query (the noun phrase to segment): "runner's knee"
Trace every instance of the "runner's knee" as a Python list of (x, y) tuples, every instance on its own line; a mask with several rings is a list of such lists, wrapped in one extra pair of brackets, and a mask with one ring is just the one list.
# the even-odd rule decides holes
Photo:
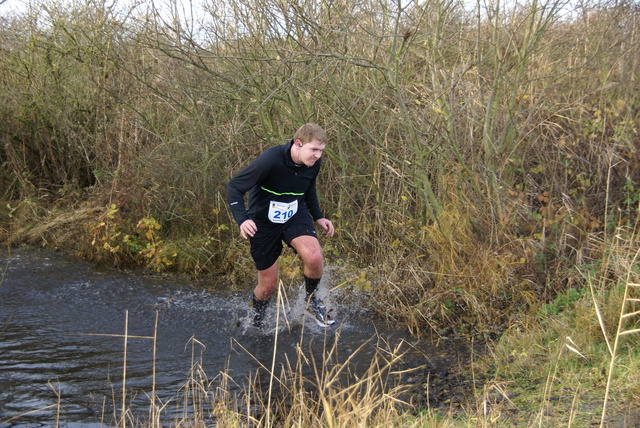
[(323, 269), (323, 257), (321, 251), (314, 251), (309, 253), (302, 257), (306, 270), (313, 272), (316, 276), (321, 274)]

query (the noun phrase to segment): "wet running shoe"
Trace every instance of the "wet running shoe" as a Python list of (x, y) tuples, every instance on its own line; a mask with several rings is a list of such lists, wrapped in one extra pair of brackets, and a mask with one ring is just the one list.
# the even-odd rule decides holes
[(316, 298), (314, 294), (310, 294), (312, 295), (308, 299), (307, 306), (307, 310), (314, 318), (317, 323), (320, 327), (327, 327), (335, 323), (335, 320), (330, 319), (326, 307), (320, 299)]
[(254, 326), (259, 328), (263, 327), (263, 322), (265, 315), (268, 301), (263, 301), (256, 299), (258, 298), (253, 297), (252, 305), (255, 312), (253, 324)]
[(256, 313), (254, 317), (253, 326), (258, 328), (262, 328), (264, 324), (263, 323), (264, 313)]

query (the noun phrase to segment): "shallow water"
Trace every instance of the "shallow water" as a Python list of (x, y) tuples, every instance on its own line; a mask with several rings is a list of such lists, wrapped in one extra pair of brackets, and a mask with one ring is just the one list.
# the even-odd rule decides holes
[(136, 417), (144, 418), (148, 411), (153, 376), (153, 334), (157, 332), (155, 366), (157, 396), (167, 405), (164, 417), (170, 419), (176, 416), (172, 406), (181, 402), (181, 389), (188, 379), (194, 361), (199, 362), (209, 381), (224, 372), (233, 380), (229, 388), (240, 390), (261, 365), (270, 367), (276, 347), (276, 367), (287, 361), (296, 361), (297, 346), (320, 361), (325, 357), (324, 349), (338, 340), (339, 357), (343, 360), (363, 345), (350, 362), (350, 372), (356, 375), (366, 369), (381, 339), (392, 345), (406, 340), (416, 347), (411, 351), (427, 355), (436, 348), (429, 343), (412, 338), (379, 322), (373, 322), (355, 308), (334, 304), (332, 296), (325, 296), (325, 301), (335, 308), (337, 323), (333, 328), (323, 329), (304, 316), (302, 290), (285, 290), (286, 301), (277, 321), (275, 305), (270, 306), (266, 329), (260, 331), (250, 325), (248, 299), (250, 291), (225, 291), (208, 289), (177, 276), (150, 275), (98, 268), (51, 251), (18, 249), (0, 255), (0, 272), (5, 271), (0, 287), (0, 426), (27, 424), (53, 424), (59, 407), (61, 421), (68, 426), (78, 425), (111, 424), (118, 417), (122, 403), (125, 333), (127, 337), (125, 390), (130, 398), (126, 403)]

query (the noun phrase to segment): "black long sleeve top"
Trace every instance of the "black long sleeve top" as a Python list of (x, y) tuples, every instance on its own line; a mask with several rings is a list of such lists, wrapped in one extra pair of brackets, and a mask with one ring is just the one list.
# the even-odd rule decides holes
[[(316, 189), (316, 179), (321, 163), (321, 158), (311, 167), (295, 164), (291, 157), (291, 148), (293, 144), (292, 139), (289, 143), (269, 148), (230, 180), (226, 188), (228, 201), (235, 221), (240, 225), (245, 221), (249, 219), (259, 222), (269, 222), (268, 215), (269, 207), (272, 202), (290, 203), (298, 200), (298, 212), (306, 210), (310, 213), (313, 219), (317, 220), (324, 217), (320, 209)], [(248, 191), (248, 210), (245, 206), (244, 196)]]

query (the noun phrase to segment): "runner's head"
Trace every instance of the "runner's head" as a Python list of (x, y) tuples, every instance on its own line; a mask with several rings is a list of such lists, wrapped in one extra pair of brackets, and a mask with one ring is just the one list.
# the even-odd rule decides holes
[(291, 150), (291, 156), (293, 161), (298, 164), (303, 164), (307, 166), (313, 166), (317, 160), (321, 158), (327, 142), (326, 132), (318, 125), (314, 123), (307, 123), (298, 129), (294, 136), (294, 143)]
[(294, 141), (300, 140), (303, 145), (312, 141), (313, 140), (317, 140), (321, 143), (326, 144), (327, 142), (327, 137), (326, 133), (323, 128), (318, 125), (314, 123), (307, 123), (298, 129), (294, 136)]

